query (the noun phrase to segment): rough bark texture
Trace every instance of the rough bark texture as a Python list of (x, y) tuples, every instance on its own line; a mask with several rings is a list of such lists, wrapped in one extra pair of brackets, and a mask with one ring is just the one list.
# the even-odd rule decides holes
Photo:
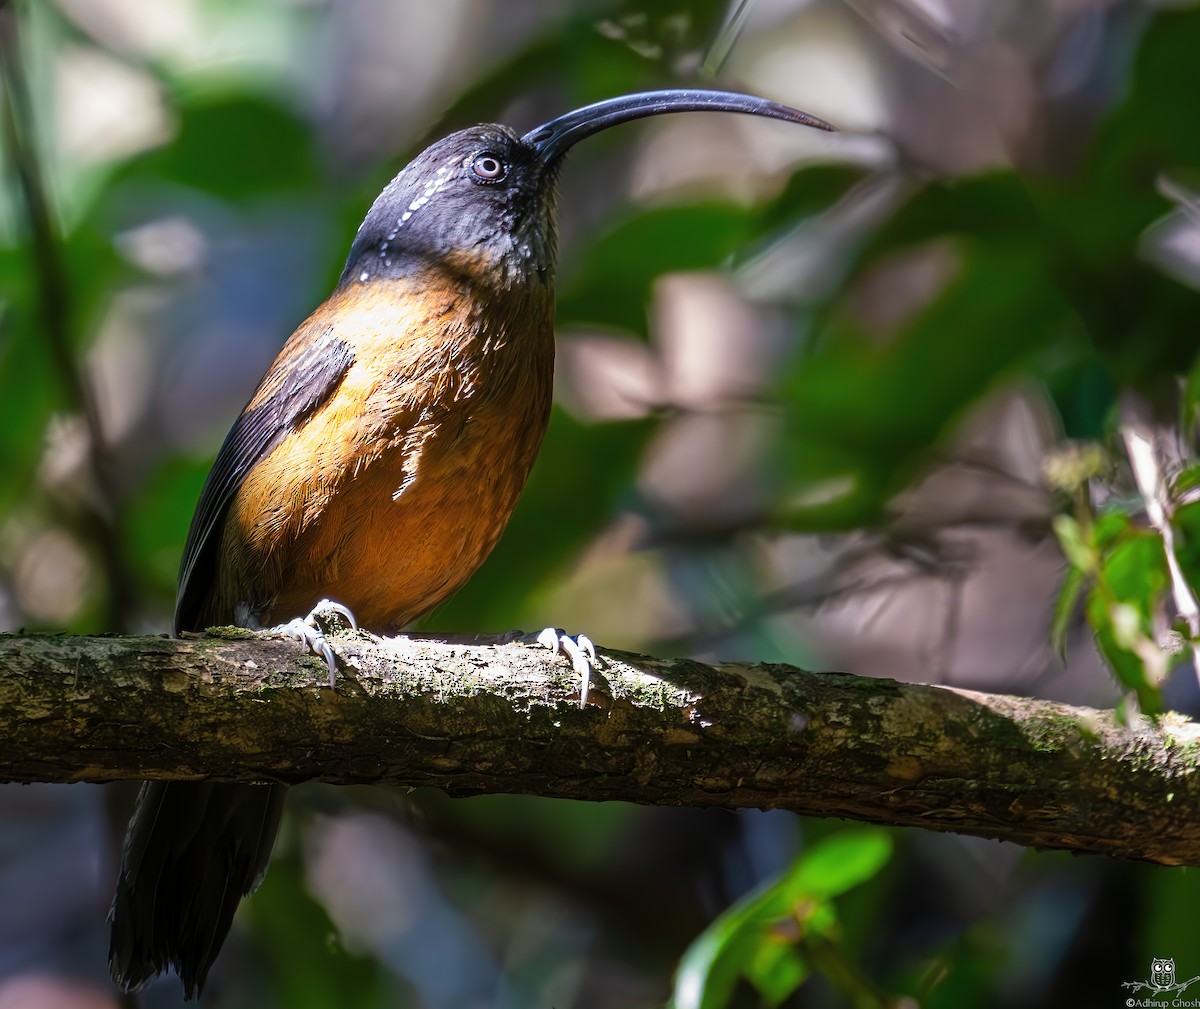
[(347, 665), (331, 690), (325, 666), (291, 641), (231, 630), (197, 638), (0, 636), (0, 780), (62, 782), (154, 778), (382, 783), (435, 786), (455, 795), (503, 792), (674, 805), (774, 808), (1000, 838), (1021, 844), (1200, 866), (1200, 726), (1173, 715), (1120, 728), (1111, 713), (1041, 701), (771, 665), (707, 664), (605, 651), (603, 677), (583, 710), (578, 706), (578, 682), (560, 658), (527, 644), (339, 635), (332, 640)]

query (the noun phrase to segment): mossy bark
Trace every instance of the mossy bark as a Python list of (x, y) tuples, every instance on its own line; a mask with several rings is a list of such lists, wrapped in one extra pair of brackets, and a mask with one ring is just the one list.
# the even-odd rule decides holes
[(581, 710), (577, 680), (560, 658), (527, 644), (344, 634), (332, 639), (345, 665), (333, 690), (324, 664), (290, 641), (229, 629), (182, 640), (154, 637), (0, 636), (0, 780), (61, 782), (153, 778), (381, 783), (437, 787), (455, 795), (503, 792), (674, 805), (769, 808), (974, 834), (1028, 845), (1200, 866), (1200, 726), (1175, 716), (1119, 727), (1111, 713), (1044, 701), (769, 665), (709, 664), (604, 651), (603, 679)]

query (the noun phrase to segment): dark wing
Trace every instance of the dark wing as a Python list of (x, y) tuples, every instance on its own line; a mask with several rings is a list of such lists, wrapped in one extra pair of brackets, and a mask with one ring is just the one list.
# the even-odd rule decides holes
[(184, 630), (204, 630), (197, 626), (206, 598), (214, 582), (220, 533), (227, 509), (249, 473), (289, 434), (299, 429), (312, 414), (330, 399), (355, 360), (350, 345), (334, 335), (334, 326), (312, 325), (312, 329), (302, 328), (289, 340), (225, 439), (205, 483), (188, 534), (180, 570), (173, 629), (175, 635)]

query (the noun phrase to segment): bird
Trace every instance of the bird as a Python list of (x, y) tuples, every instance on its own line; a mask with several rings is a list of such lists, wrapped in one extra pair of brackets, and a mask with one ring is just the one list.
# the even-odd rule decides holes
[[(509, 521), (549, 423), (552, 393), (557, 180), (568, 149), (595, 133), (642, 117), (689, 111), (745, 113), (831, 131), (831, 124), (788, 106), (742, 93), (680, 88), (620, 96), (578, 108), (521, 135), (505, 125), (485, 124), (454, 132), (423, 150), (387, 184), (364, 217), (334, 292), (291, 334), (229, 432), (203, 487), (186, 539), (173, 618), (174, 635), (229, 623), (260, 630), (281, 624), (327, 658), (332, 686), (336, 659), (320, 633), (314, 609), (332, 598), (364, 628), (383, 634), (401, 629), (451, 596), (483, 563)], [(128, 992), (173, 967), (188, 1000), (200, 994), (242, 898), (263, 879), (279, 825), (286, 785), (154, 780), (143, 784), (127, 832), (111, 911), (110, 970), (116, 985)]]

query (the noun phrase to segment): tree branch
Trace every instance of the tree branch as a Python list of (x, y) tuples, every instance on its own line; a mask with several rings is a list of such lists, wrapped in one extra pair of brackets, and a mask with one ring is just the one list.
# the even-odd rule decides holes
[(375, 638), (361, 633), (331, 638), (346, 663), (335, 690), (328, 687), (326, 667), (291, 641), (229, 629), (182, 640), (154, 637), (0, 636), (0, 780), (64, 782), (144, 778), (304, 781), (435, 786), (455, 795), (502, 792), (673, 805), (774, 808), (970, 834), (1035, 846), (1200, 866), (1200, 726), (1173, 715), (1120, 728), (1111, 713), (1032, 699), (802, 670), (782, 665), (708, 664), (603, 651), (605, 679), (585, 710), (578, 707), (578, 684), (563, 662), (538, 647), (489, 639)]

